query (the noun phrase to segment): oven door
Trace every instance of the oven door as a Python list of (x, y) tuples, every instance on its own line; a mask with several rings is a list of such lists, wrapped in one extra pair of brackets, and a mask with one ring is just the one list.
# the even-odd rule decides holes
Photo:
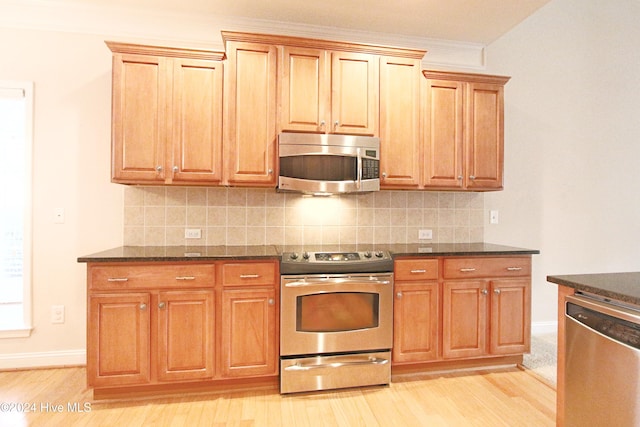
[(393, 275), (388, 273), (373, 275), (283, 276), (281, 284), (281, 337), (280, 352), (282, 356), (320, 354), (390, 349), (392, 345), (392, 319)]

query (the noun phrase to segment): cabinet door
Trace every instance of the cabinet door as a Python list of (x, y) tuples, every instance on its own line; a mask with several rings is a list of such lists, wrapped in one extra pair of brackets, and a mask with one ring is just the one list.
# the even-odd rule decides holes
[(419, 60), (390, 57), (381, 57), (380, 62), (380, 159), (381, 187), (386, 188), (417, 188), (420, 183), (420, 155), (422, 148), (422, 138), (420, 132), (420, 84), (422, 79)]
[(197, 379), (212, 378), (214, 374), (214, 318), (214, 290), (200, 290), (198, 291), (175, 291), (159, 292), (158, 297), (157, 319), (158, 325), (158, 379), (162, 381), (175, 381)]
[(379, 97), (379, 64), (377, 56), (368, 54), (340, 52), (332, 52), (332, 109), (331, 133), (347, 134), (378, 135)]
[(90, 296), (88, 301), (87, 348), (87, 371), (88, 385), (92, 387), (145, 384), (150, 381), (150, 295), (146, 293), (120, 293), (122, 294), (96, 295)]
[(277, 317), (278, 309), (275, 289), (231, 290), (223, 290), (222, 313), (222, 369), (224, 377), (258, 376), (263, 375), (275, 375), (278, 371)]
[(424, 362), (438, 359), (438, 324), (439, 312), (438, 282), (412, 283), (396, 282), (395, 286), (394, 313), (394, 334), (393, 363), (412, 362)]
[(501, 189), (503, 185), (503, 171), (504, 161), (503, 157), (504, 143), (503, 125), (504, 111), (503, 101), (504, 95), (504, 86), (499, 84), (479, 83), (468, 83), (468, 89), (466, 98), (466, 127), (467, 161), (466, 186), (470, 189)]
[(330, 89), (331, 72), (329, 55), (327, 51), (318, 49), (290, 47), (286, 46), (282, 48), (280, 76), (281, 90), (280, 130), (287, 131), (325, 132), (329, 129)]
[(526, 279), (507, 279), (495, 280), (491, 282), (491, 297), (490, 350), (492, 354), (521, 354), (530, 351), (530, 279)]
[(173, 152), (172, 176), (174, 181), (207, 182), (215, 183), (222, 179), (222, 95), (223, 67), (222, 62), (187, 59), (173, 59), (173, 136), (172, 140)]
[(426, 110), (424, 114), (425, 118), (424, 183), (426, 187), (443, 187), (455, 189), (460, 189), (464, 186), (463, 171), (464, 152), (463, 147), (463, 105), (464, 83), (456, 81), (427, 79), (425, 83)]
[(165, 58), (147, 55), (115, 54), (113, 60), (112, 115), (112, 181), (117, 182), (163, 182), (165, 175), (165, 165), (167, 134), (167, 105), (170, 100), (171, 83), (169, 78), (171, 71)]
[(443, 358), (462, 358), (486, 355), (488, 294), (486, 281), (462, 281), (460, 282), (445, 282), (443, 289)]
[(276, 178), (275, 170), (276, 160), (276, 63), (277, 55), (275, 46), (264, 44), (237, 42), (228, 42), (227, 47), (228, 62), (225, 67), (225, 110), (224, 148), (226, 181), (235, 185), (256, 185), (275, 186)]

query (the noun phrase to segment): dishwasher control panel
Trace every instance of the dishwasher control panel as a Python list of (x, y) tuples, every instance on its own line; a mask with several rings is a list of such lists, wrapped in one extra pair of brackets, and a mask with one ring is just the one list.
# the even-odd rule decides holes
[(606, 336), (629, 346), (640, 349), (640, 325), (621, 319), (597, 312), (581, 306), (568, 302), (565, 314), (578, 322)]

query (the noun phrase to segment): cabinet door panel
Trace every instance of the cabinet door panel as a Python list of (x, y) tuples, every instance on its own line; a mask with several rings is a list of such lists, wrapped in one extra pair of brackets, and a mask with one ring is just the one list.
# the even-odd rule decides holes
[(463, 184), (462, 176), (463, 172), (463, 93), (464, 83), (455, 81), (439, 80), (426, 80), (426, 87), (425, 147), (425, 185), (439, 187), (462, 188)]
[(280, 122), (281, 130), (290, 131), (323, 132), (328, 128), (327, 121), (331, 119), (328, 115), (330, 104), (330, 72), (328, 54), (325, 50), (289, 47), (285, 46), (282, 50), (281, 91), (281, 113)]
[(482, 292), (488, 290), (485, 281), (471, 281), (467, 282), (445, 282), (443, 290), (443, 358), (477, 357), (486, 354), (487, 306), (488, 306), (487, 295)]
[(173, 180), (178, 181), (197, 181), (216, 182), (221, 180), (222, 170), (222, 92), (223, 70), (222, 62), (179, 59), (174, 59), (173, 107)]
[(228, 377), (270, 375), (277, 374), (278, 347), (277, 342), (277, 304), (275, 289), (254, 289), (249, 291), (239, 290), (231, 290), (223, 291), (222, 320), (223, 376)]
[(160, 57), (141, 55), (115, 54), (113, 60), (112, 140), (112, 176), (114, 181), (161, 181), (165, 178), (164, 164), (165, 166), (166, 127), (167, 113), (166, 109), (168, 92), (166, 59)]
[(491, 281), (491, 333), (490, 348), (492, 354), (520, 354), (528, 352), (530, 348), (530, 279), (503, 279)]
[(338, 52), (332, 52), (332, 112), (331, 133), (378, 135), (378, 123), (379, 107), (378, 103), (379, 83), (379, 68), (377, 56), (365, 54)]
[(393, 57), (382, 57), (380, 64), (380, 131), (381, 157), (380, 161), (381, 181), (382, 186), (392, 188), (414, 188), (420, 184), (420, 156), (422, 139), (420, 133), (420, 61)]
[(226, 106), (225, 135), (225, 156), (227, 180), (234, 183), (275, 185), (276, 121), (276, 50), (275, 46), (250, 43), (234, 42), (228, 44), (227, 52), (229, 59), (225, 68), (226, 72), (225, 97)]
[(395, 289), (396, 293), (394, 301), (394, 335), (393, 362), (423, 362), (438, 359), (438, 323), (439, 315), (438, 311), (439, 303), (437, 282), (414, 284), (396, 283)]
[(214, 318), (214, 290), (203, 290), (201, 291), (179, 291), (159, 292), (158, 300), (158, 380), (169, 381), (211, 378), (214, 374)]
[(504, 85), (476, 83), (469, 83), (467, 99), (467, 130), (468, 160), (467, 187), (471, 189), (500, 189), (503, 185), (503, 152), (504, 148), (503, 123), (504, 112), (503, 101)]
[(150, 295), (146, 293), (122, 293), (124, 294), (96, 295), (89, 297), (88, 318), (87, 369), (88, 384), (93, 387), (144, 384), (150, 382)]

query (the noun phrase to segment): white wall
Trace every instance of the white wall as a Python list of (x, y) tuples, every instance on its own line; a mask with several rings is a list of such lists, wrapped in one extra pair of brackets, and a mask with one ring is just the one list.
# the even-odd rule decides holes
[(640, 180), (640, 57), (637, 52), (640, 35), (640, 3), (635, 0), (554, 0), (488, 47), (489, 72), (513, 76), (505, 91), (505, 191), (486, 195), (484, 208), (500, 210), (500, 224), (485, 226), (485, 239), (491, 242), (526, 246), (541, 249), (541, 254), (534, 257), (533, 303), (533, 323), (554, 320), (556, 313), (556, 286), (545, 281), (547, 275), (640, 270), (640, 199), (637, 188)]

